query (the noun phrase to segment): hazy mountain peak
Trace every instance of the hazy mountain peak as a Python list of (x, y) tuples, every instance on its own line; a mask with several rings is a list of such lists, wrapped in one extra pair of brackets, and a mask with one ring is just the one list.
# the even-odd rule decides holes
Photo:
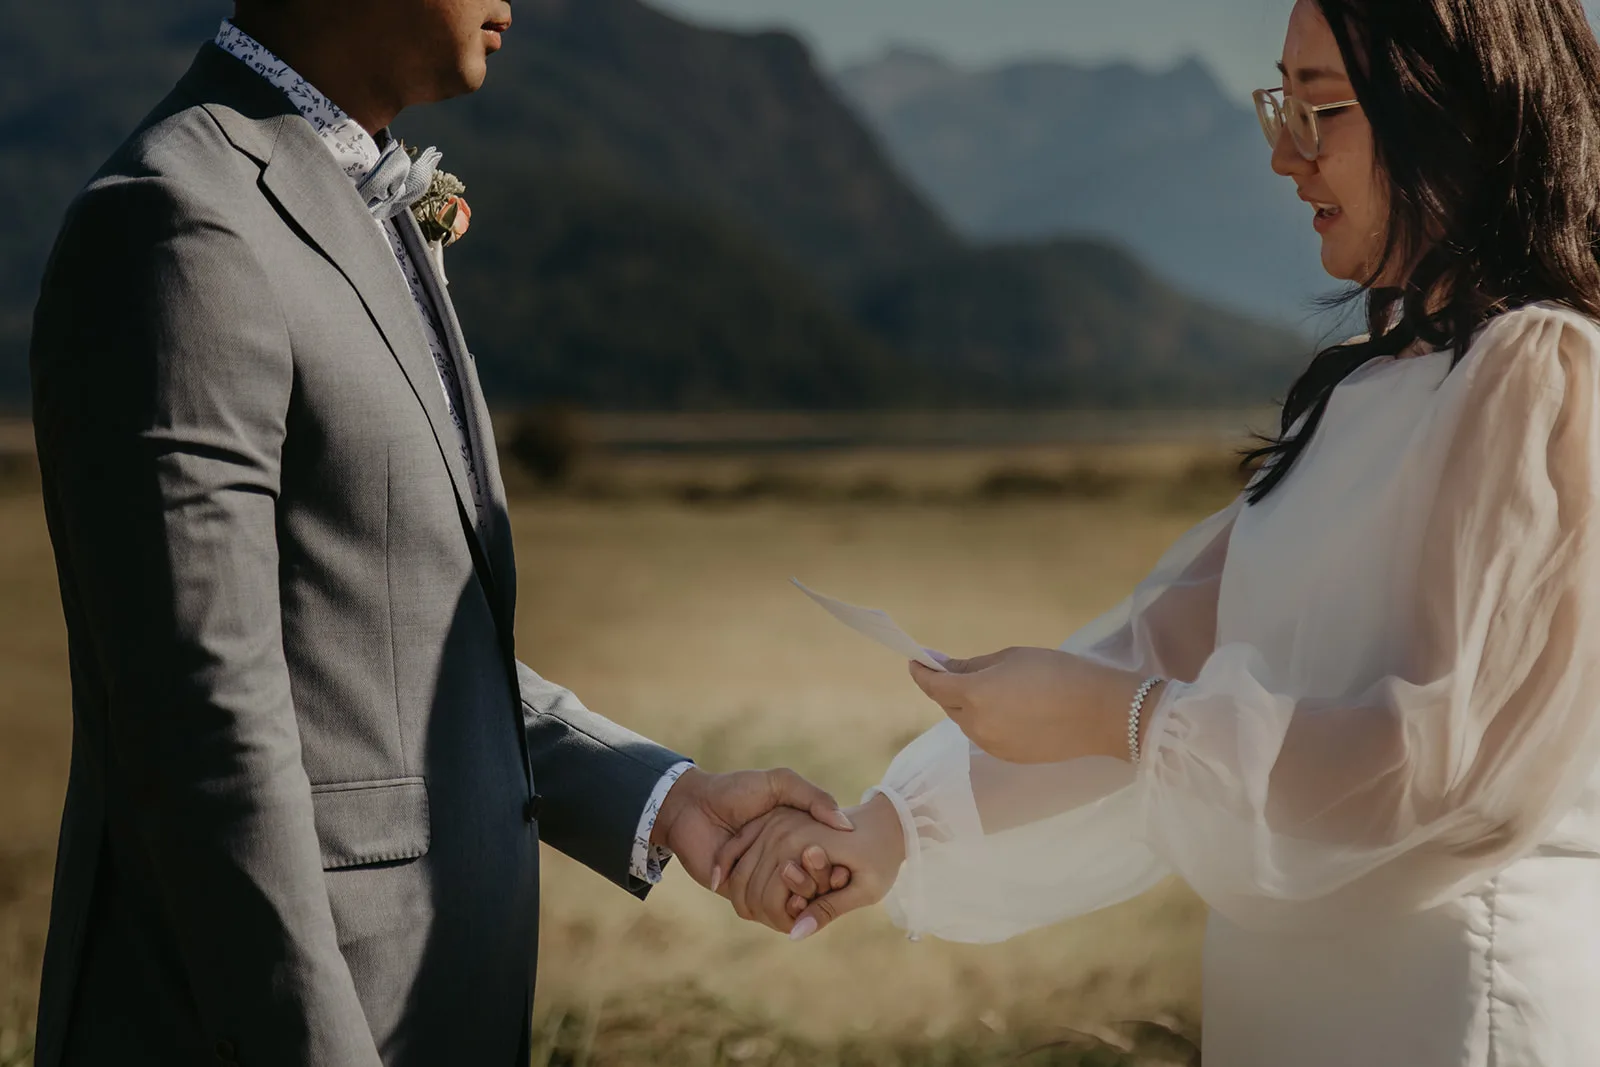
[(922, 96), (937, 87), (961, 80), (966, 73), (945, 57), (919, 46), (896, 44), (890, 46), (877, 57), (845, 68), (839, 77), (850, 84), (852, 94), (870, 111), (895, 108), (905, 102)]
[(1196, 293), (1284, 321), (1303, 319), (1310, 297), (1326, 290), (1309, 221), (1287, 183), (1273, 174), (1250, 102), (1225, 91), (1209, 66), (1192, 54), (1161, 70), (1124, 61), (1090, 64), (1064, 59), (1026, 58), (917, 85), (902, 76), (893, 95), (881, 90), (889, 65), (863, 65), (839, 73), (838, 83), (870, 120), (899, 164), (968, 236), (981, 240), (1031, 240), (1062, 235), (1098, 235), (1126, 245), (1167, 278)]
[(901, 65), (907, 67), (920, 67), (931, 72), (952, 74), (959, 73), (960, 68), (945, 56), (925, 46), (903, 43), (892, 43), (886, 47), (877, 62)]
[(1166, 79), (1175, 84), (1189, 87), (1225, 98), (1231, 95), (1224, 88), (1212, 68), (1197, 55), (1191, 54), (1183, 57), (1167, 72)]

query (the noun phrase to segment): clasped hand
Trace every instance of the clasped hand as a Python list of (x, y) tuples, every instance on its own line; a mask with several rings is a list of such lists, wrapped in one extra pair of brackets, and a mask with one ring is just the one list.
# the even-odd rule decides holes
[[(792, 807), (776, 807), (750, 820), (718, 847), (710, 881), (711, 888), (730, 900), (739, 916), (804, 939), (850, 911), (876, 903), (886, 896), (905, 857), (906, 842), (899, 815), (887, 797), (882, 795), (844, 814), (854, 829)], [(1013, 648), (972, 660), (945, 660), (946, 674), (912, 663), (912, 677), (977, 746), (997, 759), (1014, 763), (1055, 763), (1094, 755), (1127, 756), (1127, 709), (1141, 677), (1060, 651), (1036, 648)]]
[(797, 810), (780, 808), (751, 822), (718, 852), (717, 870), (730, 872), (717, 889), (733, 903), (739, 916), (789, 934), (792, 940), (803, 940), (846, 913), (877, 903), (887, 895), (906, 853), (900, 818), (891, 803), (882, 795), (846, 813), (855, 828), (847, 833), (831, 828)]
[[(881, 800), (846, 813), (839, 810), (832, 797), (790, 770), (750, 771), (713, 775), (692, 767), (669, 791), (652, 831), (652, 844), (669, 847), (694, 880), (731, 900), (740, 915), (785, 932), (812, 932), (838, 915), (883, 899), (903, 856), (898, 818), (889, 802)], [(802, 928), (796, 923), (814, 899), (817, 919)]]

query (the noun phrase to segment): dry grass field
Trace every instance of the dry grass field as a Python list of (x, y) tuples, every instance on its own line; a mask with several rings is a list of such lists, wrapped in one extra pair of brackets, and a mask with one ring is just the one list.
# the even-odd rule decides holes
[[(521, 580), (520, 653), (545, 674), (577, 690), (591, 706), (718, 769), (789, 764), (852, 802), (903, 744), (937, 718), (892, 656), (839, 627), (787, 585), (790, 575), (854, 602), (886, 608), (925, 643), (959, 655), (1015, 644), (1052, 644), (1122, 596), (1177, 535), (1232, 492), (1217, 448), (1130, 446), (1124, 448), (871, 452), (754, 460), (644, 457), (588, 467), (572, 494), (519, 493), (513, 506)], [(1197, 1025), (1201, 908), (1183, 889), (1171, 886), (1125, 906), (994, 947), (908, 942), (878, 914), (859, 915), (803, 945), (738, 922), (726, 906), (676, 875), (642, 906), (552, 853), (546, 870), (536, 1063), (596, 1067), (654, 1064), (860, 1065), (1105, 1064), (1137, 1061), (1070, 1044), (1072, 1030), (1109, 1036), (1117, 1020), (1153, 1020), (1192, 1034)], [(70, 731), (64, 642), (50, 551), (36, 494), (25, 485), (0, 494), (0, 1067), (25, 1064)]]

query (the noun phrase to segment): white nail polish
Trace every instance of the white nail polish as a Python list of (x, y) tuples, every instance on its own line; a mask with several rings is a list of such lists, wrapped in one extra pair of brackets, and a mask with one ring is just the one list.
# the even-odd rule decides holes
[(817, 932), (818, 922), (814, 916), (806, 916), (796, 923), (789, 935), (791, 941), (796, 942), (804, 940)]

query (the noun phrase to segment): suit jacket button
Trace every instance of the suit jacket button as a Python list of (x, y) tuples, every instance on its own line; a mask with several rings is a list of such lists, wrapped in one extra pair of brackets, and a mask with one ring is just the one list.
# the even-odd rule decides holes
[(214, 1050), (217, 1057), (222, 1062), (231, 1064), (235, 1062), (235, 1048), (231, 1042), (225, 1040), (221, 1040), (216, 1043)]
[(525, 802), (523, 813), (525, 821), (529, 823), (534, 823), (539, 819), (543, 800), (542, 796), (535, 794)]

